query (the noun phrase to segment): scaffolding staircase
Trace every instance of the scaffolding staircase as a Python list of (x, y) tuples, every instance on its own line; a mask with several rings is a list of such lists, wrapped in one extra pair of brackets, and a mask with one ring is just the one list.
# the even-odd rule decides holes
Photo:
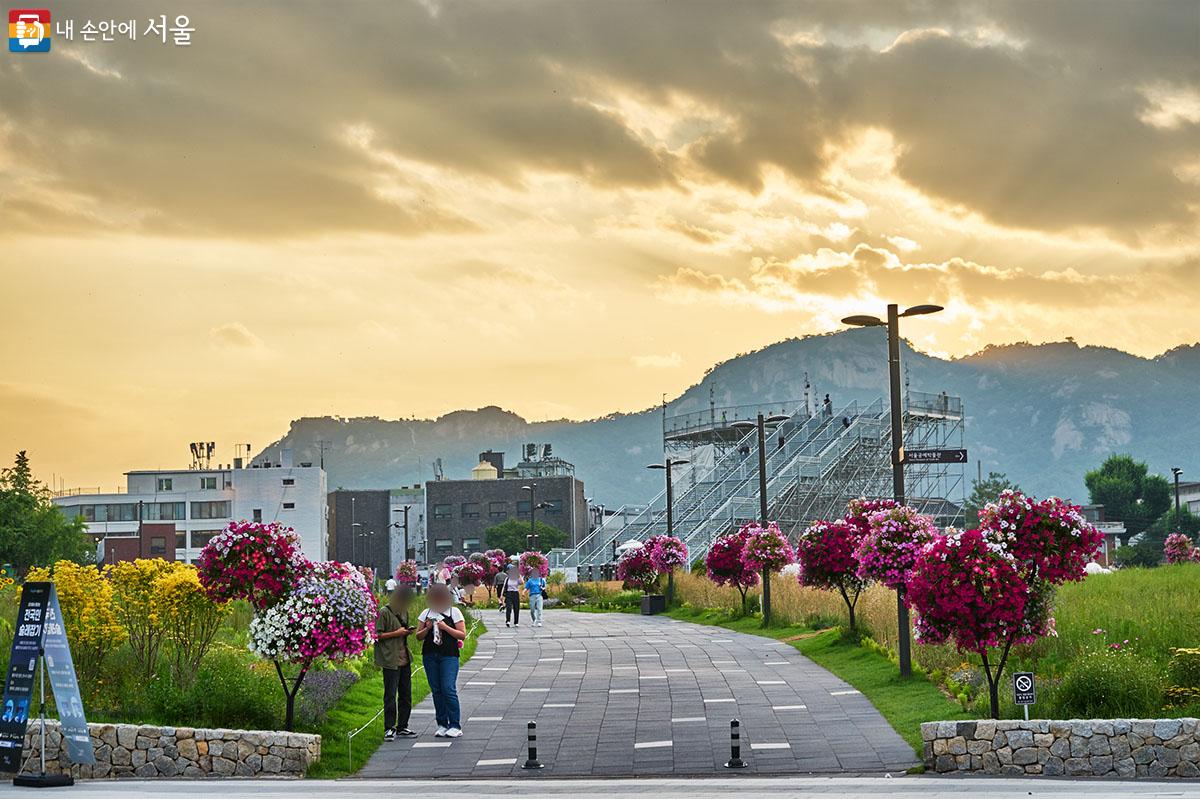
[[(867, 404), (852, 402), (835, 411), (812, 415), (801, 409), (767, 432), (768, 513), (790, 538), (816, 519), (840, 516), (850, 498), (891, 496), (890, 413), (881, 399)], [(730, 426), (718, 455), (707, 465), (690, 464), (674, 473), (674, 533), (687, 544), (692, 559), (703, 557), (714, 539), (758, 517), (760, 509), (757, 440), (757, 429)], [(597, 566), (614, 561), (619, 544), (666, 532), (665, 489), (646, 506), (618, 509), (572, 549), (551, 552), (552, 565), (565, 568)], [(962, 401), (946, 394), (907, 393), (903, 423), (908, 446), (947, 446), (954, 430), (962, 441)], [(961, 472), (955, 479), (946, 466), (921, 464), (906, 467), (909, 503), (945, 524), (953, 522), (959, 506), (947, 498), (962, 486)]]

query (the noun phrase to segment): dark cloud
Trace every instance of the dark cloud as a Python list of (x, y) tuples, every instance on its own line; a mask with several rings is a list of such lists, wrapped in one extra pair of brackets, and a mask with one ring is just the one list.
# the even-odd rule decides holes
[[(1044, 230), (1096, 227), (1128, 240), (1194, 225), (1198, 188), (1177, 178), (1176, 168), (1200, 149), (1200, 124), (1157, 129), (1140, 121), (1146, 84), (1196, 89), (1200, 70), (1194, 2), (913, 3), (795, 4), (718, 2), (631, 4), (540, 2), (283, 3), (191, 2), (171, 11), (189, 14), (198, 31), (190, 49), (144, 40), (109, 44), (56, 41), (51, 57), (0, 59), (0, 105), (9, 124), (1, 143), (7, 156), (5, 210), (34, 220), (39, 204), (88, 226), (245, 237), (363, 229), (405, 235), (473, 229), (446, 188), (416, 178), (345, 141), (349, 126), (369, 125), (378, 151), (445, 170), (520, 186), (530, 171), (551, 171), (600, 188), (681, 187), (692, 181), (723, 181), (753, 193), (762, 187), (765, 167), (779, 167), (817, 193), (833, 193), (823, 180), (831, 150), (866, 125), (889, 129), (901, 147), (897, 169), (917, 189), (1006, 225)], [(606, 107), (619, 94), (653, 107), (686, 96), (722, 118), (712, 130), (681, 119), (670, 147), (650, 140)], [(145, 18), (151, 5), (113, 0), (104, 16)], [(56, 6), (56, 16), (85, 19), (97, 8), (77, 1)], [(887, 50), (882, 46), (905, 30), (945, 27), (952, 35), (908, 35)]]

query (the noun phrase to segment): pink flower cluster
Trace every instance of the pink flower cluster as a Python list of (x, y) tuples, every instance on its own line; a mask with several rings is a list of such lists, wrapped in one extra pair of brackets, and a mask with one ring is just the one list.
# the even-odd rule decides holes
[(617, 579), (621, 580), (625, 588), (637, 589), (648, 593), (654, 586), (659, 576), (659, 571), (653, 562), (650, 548), (646, 543), (639, 547), (627, 550), (621, 557), (617, 564), (616, 573)]
[(507, 553), (502, 549), (488, 549), (483, 554), (493, 563), (493, 576), (497, 573), (506, 570), (509, 563)]
[(741, 555), (741, 559), (745, 568), (761, 572), (776, 572), (795, 561), (794, 552), (786, 537), (775, 522), (770, 522), (765, 528), (754, 521), (743, 526), (740, 531), (746, 535)]
[(1196, 548), (1188, 535), (1176, 532), (1167, 536), (1164, 543), (1164, 554), (1168, 563), (1172, 564), (1188, 562), (1200, 562), (1200, 549)]
[(1103, 540), (1102, 534), (1084, 518), (1079, 507), (1054, 496), (1038, 501), (1015, 490), (1005, 490), (995, 501), (986, 505), (979, 513), (979, 527), (991, 542), (1004, 549), (1029, 571), (1028, 576), (1055, 584), (1082, 579), (1085, 574), (1084, 567), (1095, 555)]
[(362, 573), (352, 565), (328, 561), (314, 564), (312, 571), (298, 582), (292, 591), (279, 602), (256, 614), (250, 625), (250, 649), (262, 657), (282, 661), (309, 663), (320, 657), (337, 660), (358, 656), (372, 642), (377, 603)]
[(264, 523), (234, 521), (204, 547), (197, 562), (198, 578), (208, 594), (217, 602), (243, 598), (260, 610), (276, 603), (304, 576), (311, 571), (312, 566), (302, 553), (298, 538), (291, 528), (286, 528), (278, 522)]
[(1044, 618), (1036, 626), (1027, 622), (1026, 610), (1030, 595), (1029, 586), (1018, 572), (1011, 557), (994, 547), (981, 530), (970, 530), (963, 532), (939, 536), (926, 546), (916, 563), (907, 585), (907, 601), (917, 610), (915, 625), (919, 642), (932, 644), (954, 640), (960, 650), (978, 652), (1005, 644), (1012, 637), (1015, 643), (1026, 643), (1044, 632)]
[(463, 556), (459, 555), (448, 555), (442, 560), (443, 567), (453, 573), (454, 569), (460, 565), (466, 562), (467, 559)]
[(871, 499), (860, 497), (849, 502), (844, 520), (858, 528), (860, 535), (865, 535), (870, 530), (870, 522), (869, 517), (874, 513), (899, 507), (899, 503), (889, 499)]
[(746, 566), (742, 559), (742, 555), (748, 535), (745, 527), (735, 532), (729, 533), (716, 539), (711, 545), (705, 559), (706, 570), (708, 578), (718, 585), (733, 587), (743, 592), (759, 583), (760, 577), (758, 570)]
[(452, 569), (452, 576), (457, 576), (460, 586), (465, 587), (474, 587), (479, 585), (488, 579), (487, 566), (470, 559), (464, 562), (459, 564)]
[(396, 582), (401, 584), (412, 585), (416, 584), (419, 579), (419, 570), (416, 562), (411, 560), (406, 560), (400, 562), (397, 566), (394, 575)]
[(543, 578), (549, 576), (549, 565), (548, 560), (542, 553), (534, 551), (527, 551), (520, 555), (518, 561), (518, 569), (521, 576), (527, 578), (536, 573)]
[(855, 552), (864, 534), (859, 527), (846, 519), (835, 521), (818, 521), (808, 527), (798, 540), (795, 547), (796, 559), (800, 566), (798, 580), (801, 585), (820, 589), (843, 590), (856, 594), (868, 582), (858, 575), (858, 562)]
[(669, 573), (688, 564), (688, 550), (683, 541), (677, 537), (665, 535), (659, 535), (648, 538), (644, 544), (648, 551), (651, 563), (659, 573)]
[[(874, 580), (894, 590), (904, 586), (922, 548), (934, 538), (938, 531), (931, 518), (920, 514), (910, 506), (900, 506), (885, 500), (889, 504), (866, 513), (865, 531), (856, 548), (854, 556), (858, 562), (857, 576), (864, 581)], [(861, 526), (861, 516), (853, 502), (846, 522)]]

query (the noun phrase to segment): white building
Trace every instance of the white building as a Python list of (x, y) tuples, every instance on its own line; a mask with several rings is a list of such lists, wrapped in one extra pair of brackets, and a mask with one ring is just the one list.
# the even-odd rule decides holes
[(326, 473), (321, 467), (308, 464), (292, 466), (290, 453), (284, 450), (278, 464), (265, 462), (246, 468), (224, 468), (127, 471), (125, 492), (105, 494), (71, 493), (52, 498), (69, 517), (82, 516), (92, 536), (137, 537), (140, 521), (174, 524), (176, 560), (194, 562), (205, 544), (234, 520), (278, 522), (297, 531), (306, 557), (313, 560), (327, 560)]

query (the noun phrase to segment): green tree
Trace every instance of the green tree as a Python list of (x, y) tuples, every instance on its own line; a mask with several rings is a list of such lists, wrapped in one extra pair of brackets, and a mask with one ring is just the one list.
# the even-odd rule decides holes
[(1098, 469), (1090, 471), (1084, 476), (1091, 503), (1103, 505), (1106, 520), (1123, 522), (1128, 536), (1147, 531), (1153, 522), (1165, 513), (1171, 505), (1171, 486), (1163, 476), (1149, 474), (1145, 463), (1138, 462), (1128, 455), (1112, 455)]
[(1137, 566), (1151, 568), (1159, 566), (1164, 558), (1162, 545), (1153, 541), (1147, 536), (1142, 536), (1135, 545), (1120, 546), (1115, 550), (1114, 558), (1117, 565), (1123, 567)]
[(81, 518), (68, 520), (59, 508), (51, 503), (49, 490), (33, 478), (26, 451), (17, 452), (14, 466), (0, 471), (0, 562), (12, 564), (21, 575), (31, 566), (49, 566), (61, 559), (86, 564), (95, 558), (93, 546), (85, 532), (86, 526)]
[(1152, 524), (1147, 532), (1147, 537), (1156, 542), (1164, 542), (1167, 535), (1176, 532), (1185, 533), (1195, 541), (1200, 530), (1200, 516), (1191, 513), (1186, 506), (1181, 506), (1178, 512), (1172, 507)]
[(977, 524), (979, 511), (988, 503), (993, 501), (1005, 490), (1018, 490), (1018, 486), (1007, 478), (1006, 474), (997, 472), (989, 472), (986, 478), (982, 480), (976, 479), (972, 481), (972, 491), (965, 501), (964, 506), (964, 522), (967, 527), (973, 527)]
[[(486, 529), (484, 533), (485, 540), (489, 548), (500, 548), (510, 555), (526, 551), (527, 547), (527, 537), (530, 533), (530, 523), (514, 519), (510, 519)], [(554, 548), (563, 546), (567, 541), (567, 534), (557, 528), (539, 521), (535, 521), (538, 538), (538, 548), (544, 553)]]

